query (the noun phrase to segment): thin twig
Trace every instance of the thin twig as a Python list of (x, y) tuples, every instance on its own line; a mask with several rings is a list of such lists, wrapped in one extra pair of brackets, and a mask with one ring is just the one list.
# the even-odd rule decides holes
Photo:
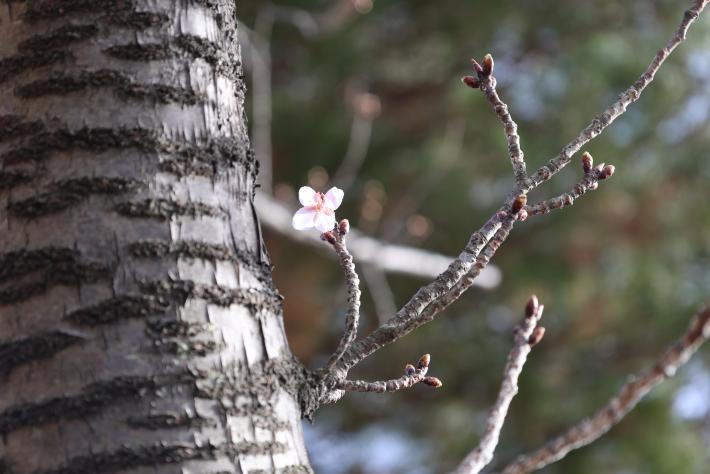
[(400, 317), (401, 312), (364, 338), (355, 342), (343, 356), (341, 362), (345, 368), (349, 369), (379, 349), (395, 341), (421, 326), (433, 320), (435, 316), (459, 298), (473, 283), (476, 278), (488, 264), (490, 260), (500, 246), (504, 242), (512, 228), (516, 218), (503, 212), (503, 216), (499, 216), (500, 224), (488, 244), (469, 268), (469, 271), (445, 292), (440, 295), (419, 311), (415, 313), (409, 318)]
[(396, 391), (409, 388), (418, 383), (422, 382), (431, 387), (438, 388), (442, 386), (441, 381), (435, 377), (426, 377), (430, 360), (429, 354), (426, 354), (420, 358), (417, 369), (409, 363), (405, 367), (405, 373), (401, 378), (384, 381), (369, 382), (360, 380), (344, 380), (339, 383), (338, 388), (347, 391), (370, 392), (380, 393)]
[(675, 374), (710, 336), (710, 305), (695, 316), (683, 336), (667, 349), (661, 357), (646, 371), (632, 377), (612, 399), (591, 417), (583, 420), (569, 429), (564, 433), (530, 454), (522, 456), (504, 469), (502, 474), (522, 474), (537, 470), (563, 458), (571, 451), (591, 443), (606, 433), (626, 415), (654, 387)]
[(349, 224), (347, 220), (342, 220), (337, 226), (335, 230), (324, 233), (322, 236), (333, 248), (338, 256), (342, 268), (344, 273), (347, 291), (347, 301), (348, 305), (346, 313), (345, 329), (336, 350), (327, 362), (326, 367), (329, 372), (332, 372), (334, 366), (339, 361), (343, 354), (350, 346), (357, 336), (357, 332), (360, 315), (360, 301), (361, 293), (359, 287), (359, 278), (354, 265), (352, 256), (347, 249), (345, 242), (345, 237), (349, 231)]
[[(459, 296), (469, 287), (468, 282), (475, 278), (471, 263), (478, 257), (478, 252), (471, 252), (473, 240), (483, 248), (492, 234), (500, 228), (501, 215), (505, 215), (525, 193), (540, 185), (570, 161), (573, 154), (582, 146), (598, 135), (616, 118), (626, 111), (627, 106), (636, 101), (642, 92), (652, 80), (663, 62), (684, 39), (688, 28), (694, 21), (710, 0), (696, 0), (691, 8), (686, 12), (680, 25), (667, 45), (658, 52), (644, 74), (613, 104), (599, 116), (572, 142), (565, 147), (560, 155), (538, 170), (531, 178), (525, 180), (526, 184), (521, 188), (517, 182), (505, 204), (473, 235), (463, 253), (442, 273), (431, 283), (419, 289), (409, 302), (393, 317), (365, 338), (353, 344), (350, 350), (346, 351), (341, 361), (347, 368), (351, 367), (380, 348), (402, 337), (418, 327), (433, 319), (435, 315)], [(493, 66), (491, 57), (489, 65), (485, 59), (483, 66), (474, 63), (477, 73), (480, 71), (490, 76)], [(480, 87), (480, 79), (469, 76), (463, 81), (472, 87)], [(514, 168), (520, 176), (520, 163), (514, 163)], [(459, 280), (464, 283), (458, 286)]]
[(544, 306), (538, 304), (537, 298), (533, 295), (526, 306), (524, 319), (514, 328), (514, 345), (508, 357), (503, 375), (503, 379), (497, 399), (491, 410), (487, 419), (485, 431), (477, 447), (468, 454), (453, 474), (478, 474), (492, 459), (499, 440), (500, 433), (509, 409), (510, 404), (518, 391), (518, 380), (532, 347), (541, 341), (545, 329), (538, 325), (543, 313)]
[(683, 19), (672, 37), (664, 47), (659, 50), (643, 74), (605, 110), (594, 118), (590, 124), (584, 129), (570, 142), (565, 146), (559, 154), (537, 170), (526, 185), (521, 191), (526, 192), (536, 187), (553, 176), (571, 161), (572, 156), (587, 143), (599, 135), (612, 123), (625, 112), (628, 106), (638, 100), (645, 89), (653, 80), (655, 75), (669, 55), (685, 40), (688, 29), (706, 7), (709, 0), (695, 0), (692, 7), (684, 13)]
[(592, 158), (590, 154), (585, 152), (582, 159), (583, 165), (585, 172), (583, 176), (574, 186), (571, 190), (553, 198), (542, 201), (530, 206), (526, 206), (525, 210), (528, 215), (539, 215), (546, 214), (554, 210), (572, 206), (576, 200), (588, 192), (597, 189), (600, 181), (610, 178), (614, 174), (615, 168), (613, 165), (606, 165), (603, 163), (592, 169)]
[(511, 162), (515, 178), (515, 182), (518, 189), (523, 190), (526, 186), (528, 177), (526, 170), (526, 164), (524, 160), (524, 154), (520, 144), (520, 138), (517, 132), (517, 125), (509, 112), (508, 107), (500, 98), (496, 90), (496, 80), (492, 73), (494, 66), (493, 58), (490, 54), (486, 54), (480, 66), (476, 61), (471, 59), (478, 77), (467, 76), (463, 80), (464, 83), (473, 88), (480, 88), (486, 98), (492, 107), (498, 118), (503, 125), (508, 147), (508, 152)]

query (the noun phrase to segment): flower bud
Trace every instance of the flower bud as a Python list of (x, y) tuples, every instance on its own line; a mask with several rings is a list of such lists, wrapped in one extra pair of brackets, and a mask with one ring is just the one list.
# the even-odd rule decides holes
[(414, 374), (416, 370), (414, 366), (411, 364), (406, 364), (405, 368), (404, 370), (406, 375), (410, 375)]
[(429, 366), (431, 357), (430, 354), (424, 354), (420, 359), (418, 363), (419, 367), (421, 368), (425, 368)]
[(320, 236), (322, 240), (326, 241), (332, 245), (336, 244), (337, 240), (335, 236), (332, 231), (328, 231), (323, 233)]
[(599, 179), (602, 180), (609, 178), (614, 174), (615, 170), (615, 166), (610, 164), (603, 167), (599, 175)]
[(470, 61), (476, 72), (476, 73), (480, 75), (483, 74), (483, 69), (482, 67), (475, 59), (471, 58)]
[(524, 207), (527, 202), (527, 196), (523, 194), (522, 194), (518, 196), (517, 196), (513, 202), (511, 208), (512, 215), (513, 214), (517, 214)]
[(582, 165), (584, 173), (586, 174), (590, 172), (593, 166), (593, 159), (592, 155), (588, 152), (585, 151), (582, 156), (581, 161), (582, 159)]
[(350, 228), (350, 225), (348, 219), (344, 219), (339, 222), (338, 227), (338, 231), (341, 235), (345, 235), (349, 232)]
[(434, 388), (440, 388), (443, 384), (441, 380), (435, 377), (428, 376), (423, 378), (422, 382), (427, 385)]
[(533, 316), (537, 313), (539, 307), (539, 303), (538, 299), (536, 295), (531, 295), (526, 305), (525, 310), (525, 318), (529, 318)]
[(482, 71), (485, 76), (489, 76), (493, 71), (494, 66), (494, 62), (493, 58), (491, 54), (486, 54), (483, 59), (482, 62), (482, 67), (483, 71)]
[(477, 89), (480, 85), (480, 81), (476, 78), (472, 76), (465, 76), (460, 80), (467, 86), (471, 88)]
[(545, 333), (545, 328), (541, 326), (539, 326), (534, 329), (532, 334), (531, 335), (528, 340), (528, 344), (532, 347), (539, 343), (543, 338)]
[(521, 209), (518, 213), (518, 219), (521, 221), (525, 221), (528, 217), (528, 213), (525, 209)]

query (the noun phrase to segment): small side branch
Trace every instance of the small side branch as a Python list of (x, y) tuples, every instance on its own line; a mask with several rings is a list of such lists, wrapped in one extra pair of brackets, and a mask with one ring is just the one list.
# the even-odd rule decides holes
[[(526, 196), (522, 195), (515, 199), (510, 212), (501, 211), (495, 214), (484, 227), (484, 229), (495, 229), (492, 235), (486, 230), (487, 245), (476, 253), (475, 260), (466, 266), (467, 270), (461, 277), (451, 283), (451, 286), (442, 288), (441, 293), (430, 299), (423, 306), (406, 311), (407, 306), (400, 310), (397, 315), (364, 338), (356, 342), (344, 355), (341, 362), (346, 371), (379, 349), (405, 336), (415, 329), (433, 320), (435, 316), (459, 298), (473, 283), (476, 278), (486, 267), (492, 257), (508, 236), (516, 220), (522, 217), (522, 211), (526, 201)], [(471, 254), (464, 253), (458, 259), (470, 258)]]
[(504, 469), (502, 474), (521, 474), (540, 469), (563, 458), (571, 451), (591, 443), (606, 433), (637, 405), (640, 400), (654, 387), (675, 374), (710, 336), (710, 305), (695, 316), (684, 335), (666, 350), (650, 369), (631, 378), (609, 402), (592, 416), (583, 420), (569, 429), (564, 433), (530, 454), (522, 456)]
[(560, 209), (573, 205), (576, 200), (588, 192), (597, 189), (600, 181), (610, 178), (615, 173), (615, 167), (612, 165), (606, 165), (603, 163), (593, 168), (593, 157), (586, 151), (582, 157), (582, 164), (584, 172), (584, 176), (577, 182), (571, 190), (553, 198), (539, 202), (533, 205), (524, 207), (528, 215), (540, 215), (549, 213), (553, 210)]
[(474, 67), (476, 73), (476, 77), (470, 76), (465, 76), (462, 80), (466, 85), (472, 88), (479, 88), (482, 92), (495, 111), (496, 115), (503, 125), (508, 147), (508, 152), (512, 165), (516, 183), (519, 190), (524, 189), (528, 178), (524, 158), (524, 154), (520, 145), (520, 138), (517, 131), (517, 125), (509, 112), (508, 107), (500, 98), (496, 90), (496, 80), (493, 74), (494, 62), (491, 55), (487, 54), (483, 59), (481, 65), (473, 59), (471, 61)]
[(344, 218), (336, 227), (333, 231), (323, 233), (321, 237), (331, 245), (337, 254), (344, 273), (347, 291), (347, 302), (348, 306), (346, 314), (345, 330), (336, 350), (329, 360), (326, 365), (328, 371), (331, 372), (338, 361), (356, 338), (360, 314), (360, 303), (361, 293), (359, 287), (359, 278), (354, 265), (352, 256), (349, 252), (345, 244), (345, 237), (349, 230), (349, 221)]
[(518, 380), (532, 347), (541, 341), (544, 334), (544, 327), (538, 325), (543, 313), (544, 306), (539, 304), (537, 297), (532, 295), (525, 308), (525, 316), (522, 322), (514, 328), (514, 345), (509, 355), (504, 371), (502, 384), (496, 401), (491, 410), (486, 423), (486, 428), (477, 448), (470, 452), (454, 472), (454, 474), (477, 474), (487, 465), (491, 462), (498, 442), (500, 433), (509, 409), (510, 403), (518, 392)]
[(570, 162), (573, 155), (587, 143), (599, 135), (620, 116), (626, 112), (627, 107), (638, 100), (645, 89), (654, 79), (657, 72), (668, 57), (686, 38), (686, 34), (689, 28), (702, 12), (707, 5), (709, 0), (694, 0), (691, 8), (686, 11), (677, 29), (666, 45), (658, 51), (642, 75), (605, 110), (594, 118), (591, 123), (563, 148), (561, 152), (531, 175), (531, 179), (525, 189), (520, 191), (528, 191), (538, 186), (543, 182), (549, 179)]
[(410, 364), (405, 365), (405, 373), (401, 378), (384, 381), (369, 382), (358, 380), (343, 380), (337, 388), (347, 391), (370, 392), (382, 393), (396, 391), (409, 388), (418, 383), (422, 382), (431, 387), (438, 388), (442, 386), (442, 382), (438, 378), (434, 377), (426, 376), (430, 362), (430, 354), (425, 354), (420, 358), (417, 368)]

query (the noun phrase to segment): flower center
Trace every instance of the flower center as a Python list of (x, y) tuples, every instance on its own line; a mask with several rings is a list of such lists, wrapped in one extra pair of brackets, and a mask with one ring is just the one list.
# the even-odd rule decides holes
[(324, 194), (320, 193), (321, 192), (316, 192), (314, 198), (314, 204), (313, 208), (316, 212), (321, 213), (328, 215), (334, 215), (334, 212), (326, 202)]

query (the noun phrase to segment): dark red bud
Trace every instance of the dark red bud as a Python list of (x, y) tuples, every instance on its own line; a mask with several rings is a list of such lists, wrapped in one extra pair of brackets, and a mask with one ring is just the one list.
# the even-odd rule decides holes
[(411, 364), (406, 364), (405, 368), (404, 370), (406, 375), (410, 375), (414, 374), (416, 370), (414, 366)]
[(483, 74), (486, 76), (490, 75), (493, 71), (494, 66), (494, 62), (493, 58), (491, 54), (486, 54), (482, 60), (482, 64)]
[(337, 240), (332, 230), (321, 234), (321, 239), (325, 241), (326, 241), (332, 245), (336, 244)]
[(350, 225), (348, 219), (344, 219), (339, 222), (338, 226), (338, 230), (341, 235), (345, 235), (349, 232), (350, 228)]
[(477, 89), (480, 85), (480, 81), (476, 78), (472, 76), (465, 76), (460, 80), (467, 86), (471, 88)]
[(515, 199), (512, 204), (511, 209), (512, 214), (517, 214), (524, 207), (527, 202), (527, 196), (525, 195), (520, 195), (515, 198)]
[(435, 377), (428, 376), (423, 378), (422, 382), (427, 385), (434, 388), (440, 388), (443, 384), (441, 380)]
[(473, 66), (477, 74), (483, 74), (483, 68), (475, 59), (471, 58), (471, 63)]
[(525, 318), (529, 318), (533, 316), (537, 313), (539, 307), (539, 303), (538, 299), (536, 295), (531, 295), (526, 305), (525, 310)]
[(534, 329), (532, 334), (531, 335), (528, 340), (528, 342), (531, 347), (536, 345), (537, 344), (543, 339), (545, 332), (545, 328), (541, 326), (539, 326)]
[(430, 354), (424, 354), (420, 359), (418, 363), (419, 367), (421, 368), (425, 368), (429, 366), (431, 357)]
[(581, 159), (582, 161), (582, 165), (584, 173), (586, 174), (590, 172), (593, 166), (593, 159), (592, 155), (588, 152), (584, 152)]

